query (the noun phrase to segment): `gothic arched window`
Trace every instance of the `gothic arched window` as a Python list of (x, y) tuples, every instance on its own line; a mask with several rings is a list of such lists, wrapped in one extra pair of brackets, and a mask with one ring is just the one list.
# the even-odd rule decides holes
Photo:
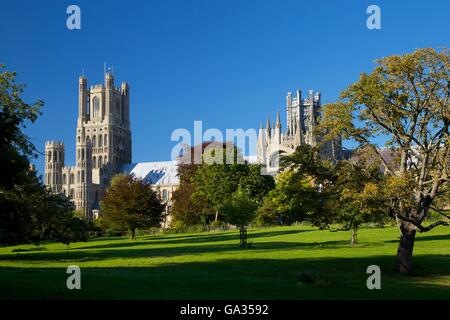
[(98, 97), (94, 97), (93, 100), (93, 116), (96, 117), (100, 116), (100, 106)]
[(102, 147), (102, 141), (103, 143), (102, 139), (102, 135), (99, 135), (98, 140), (98, 147)]
[(96, 147), (96, 139), (97, 141), (96, 136), (97, 135), (93, 135), (92, 140), (92, 146), (95, 147)]
[(71, 173), (70, 176), (69, 180), (69, 184), (74, 184), (75, 182), (75, 177), (73, 173)]

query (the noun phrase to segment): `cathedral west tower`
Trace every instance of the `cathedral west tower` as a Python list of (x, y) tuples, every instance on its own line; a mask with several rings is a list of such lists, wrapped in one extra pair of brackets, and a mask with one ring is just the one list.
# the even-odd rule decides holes
[(72, 167), (64, 167), (64, 146), (62, 142), (51, 141), (46, 143), (46, 166), (45, 183), (55, 192), (63, 193), (72, 199), (78, 211), (82, 211), (87, 216), (95, 215), (98, 210), (99, 202), (111, 180), (112, 176), (117, 173), (122, 165), (131, 162), (131, 142), (129, 85), (123, 81), (120, 87), (116, 87), (114, 83), (114, 77), (112, 73), (106, 72), (104, 83), (88, 87), (86, 77), (80, 76), (78, 84), (79, 97), (78, 102), (78, 115), (76, 133), (76, 164)]

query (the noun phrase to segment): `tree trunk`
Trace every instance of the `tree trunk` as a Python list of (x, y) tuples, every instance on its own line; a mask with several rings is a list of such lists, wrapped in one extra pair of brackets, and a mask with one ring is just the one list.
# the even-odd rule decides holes
[(135, 228), (131, 228), (130, 230), (129, 228), (130, 240), (135, 240), (136, 229)]
[(246, 248), (247, 246), (247, 231), (245, 227), (241, 226), (240, 229), (240, 247), (242, 248)]
[(397, 253), (397, 270), (401, 273), (409, 274), (412, 273), (412, 262), (414, 242), (416, 233), (415, 227), (410, 223), (401, 221), (399, 226), (401, 233), (400, 241)]
[(358, 243), (357, 240), (357, 235), (358, 227), (354, 226), (353, 226), (351, 230), (351, 244), (352, 246), (357, 244)]
[(220, 211), (216, 210), (215, 217), (215, 221), (218, 221), (218, 218), (219, 212)]

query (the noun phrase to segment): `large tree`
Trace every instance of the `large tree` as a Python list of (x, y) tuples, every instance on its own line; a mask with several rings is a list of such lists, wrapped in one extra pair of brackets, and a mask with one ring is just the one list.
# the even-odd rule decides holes
[(31, 142), (29, 138), (23, 131), (27, 124), (35, 122), (40, 113), (40, 109), (44, 103), (41, 100), (31, 104), (26, 103), (21, 97), (23, 93), (25, 86), (21, 84), (17, 84), (15, 80), (16, 73), (5, 70), (5, 66), (0, 63), (0, 161), (0, 165), (2, 169), (0, 175), (0, 187), (5, 188), (11, 188), (15, 185), (20, 184), (27, 173), (30, 165), (29, 158), (38, 156), (35, 146)]
[(196, 193), (196, 187), (193, 180), (200, 165), (193, 162), (196, 157), (201, 158), (205, 148), (209, 146), (212, 142), (205, 142), (195, 146), (185, 146), (185, 152), (178, 163), (178, 175), (180, 180), (180, 184), (173, 194), (173, 204), (171, 225), (175, 227), (198, 225), (199, 224), (207, 224), (211, 218), (210, 216), (212, 213), (214, 219), (214, 210), (209, 202), (205, 199), (203, 195)]
[(27, 124), (34, 123), (40, 113), (40, 109), (43, 104), (40, 100), (32, 104), (26, 103), (21, 97), (26, 86), (16, 83), (16, 73), (4, 70), (4, 66), (0, 64), (0, 182), (0, 243), (27, 243), (31, 242), (37, 244), (44, 240), (55, 240), (67, 244), (71, 242), (87, 239), (87, 226), (85, 222), (75, 217), (72, 203), (65, 196), (52, 194), (39, 180), (30, 160), (38, 156), (38, 152), (28, 136), (23, 132)]
[(122, 174), (118, 174), (113, 177), (110, 188), (107, 189), (106, 194), (101, 203), (101, 219), (108, 225), (120, 228), (128, 228), (131, 239), (135, 239), (135, 233), (137, 228), (159, 227), (163, 219), (164, 204), (161, 201), (156, 192), (152, 190), (151, 185), (144, 182), (132, 176)]
[(202, 162), (199, 166), (192, 181), (196, 189), (194, 196), (202, 198), (208, 202), (215, 212), (215, 221), (219, 220), (221, 211), (225, 203), (229, 200), (231, 195), (238, 190), (240, 178), (248, 174), (249, 170), (247, 165), (238, 161), (241, 156), (237, 148), (231, 143), (213, 142), (202, 152)]
[[(450, 83), (450, 57), (448, 48), (438, 51), (432, 49), (419, 49), (410, 54), (396, 55), (377, 60), (378, 65), (370, 74), (362, 73), (358, 81), (348, 87), (342, 94), (339, 102), (325, 106), (324, 118), (320, 128), (326, 131), (326, 140), (342, 134), (344, 139), (352, 139), (362, 147), (370, 147), (383, 166), (387, 177), (386, 190), (390, 197), (390, 209), (398, 224), (401, 234), (397, 255), (397, 266), (400, 273), (408, 273), (412, 272), (412, 260), (414, 243), (416, 232), (426, 232), (438, 226), (449, 226), (448, 213), (435, 205), (438, 199), (448, 192), (449, 176), (449, 158), (450, 146), (449, 135), (450, 113), (449, 99)], [(388, 147), (392, 149), (396, 156), (390, 162), (377, 144), (381, 139), (385, 139)], [(427, 219), (432, 211), (438, 213), (443, 219), (427, 224)]]

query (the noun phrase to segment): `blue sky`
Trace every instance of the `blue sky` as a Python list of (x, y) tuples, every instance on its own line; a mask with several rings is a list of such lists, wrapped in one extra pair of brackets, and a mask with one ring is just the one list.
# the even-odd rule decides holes
[[(131, 88), (131, 113), (134, 162), (168, 160), (175, 143), (170, 140), (172, 131), (177, 128), (193, 129), (193, 120), (203, 120), (203, 129), (212, 128), (257, 128), (269, 113), (274, 121), (276, 110), (281, 109), (283, 122), (286, 91), (315, 89), (322, 92), (323, 103), (336, 100), (340, 91), (357, 79), (360, 72), (372, 70), (375, 58), (412, 51), (416, 48), (450, 46), (450, 0), (407, 1), (349, 0), (344, 1), (224, 0), (92, 1), (3, 1), (0, 16), (0, 62), (6, 64), (7, 68), (18, 72), (18, 80), (27, 84), (25, 97), (27, 101), (44, 100), (43, 115), (26, 131), (41, 152), (46, 140), (63, 140), (66, 146), (66, 164), (72, 165), (74, 161), (77, 108), (77, 81), (83, 67), (89, 84), (103, 83), (103, 62), (113, 66), (116, 82), (127, 81)], [(375, 3), (381, 7), (382, 30), (370, 30), (366, 28), (366, 7)], [(81, 30), (67, 30), (66, 25), (66, 9), (71, 3), (81, 7)], [(43, 173), (43, 158), (35, 161), (40, 173)]]

